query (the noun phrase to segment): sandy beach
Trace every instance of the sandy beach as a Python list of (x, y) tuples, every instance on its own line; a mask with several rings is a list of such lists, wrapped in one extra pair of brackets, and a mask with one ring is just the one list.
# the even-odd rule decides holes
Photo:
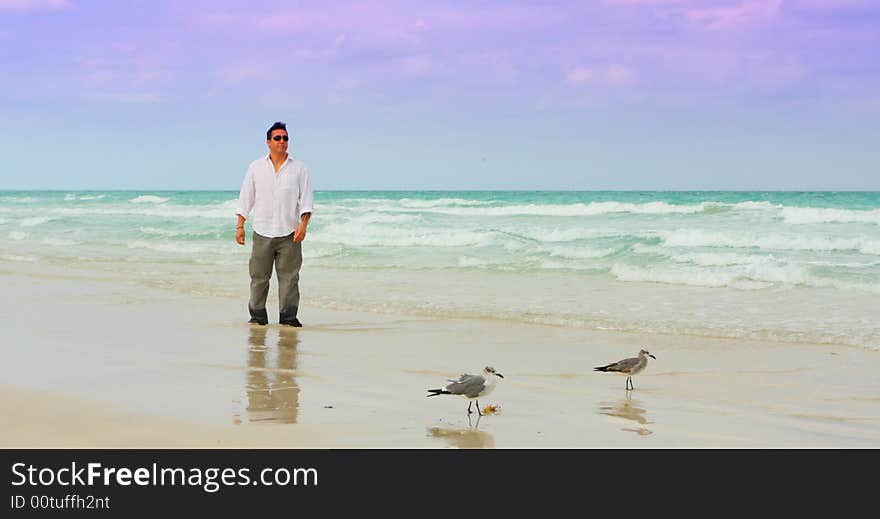
[[(110, 273), (62, 270), (27, 264), (4, 263), (0, 270), (5, 296), (0, 303), (4, 317), (1, 447), (10, 448), (69, 447), (139, 447), (418, 448), (803, 448), (824, 447), (867, 448), (880, 446), (880, 398), (875, 373), (879, 352), (849, 346), (762, 342), (669, 335), (649, 336), (487, 320), (433, 319), (373, 312), (346, 312), (302, 307), (303, 328), (246, 325), (240, 298), (207, 297), (138, 285)], [(426, 398), (427, 392), (464, 371), (474, 372), (490, 364), (506, 377), (482, 404), (499, 406), (495, 414), (467, 417), (467, 400), (454, 396)], [(625, 392), (623, 376), (593, 372), (592, 367), (635, 355), (643, 347), (658, 357), (634, 381), (635, 391)]]

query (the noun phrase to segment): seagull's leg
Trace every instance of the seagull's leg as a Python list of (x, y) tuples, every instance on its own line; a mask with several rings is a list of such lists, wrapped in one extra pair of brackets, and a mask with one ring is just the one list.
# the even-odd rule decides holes
[(480, 409), (479, 401), (477, 400), (476, 399), (477, 407), (477, 411), (479, 416), (481, 417), (482, 415), (482, 413)]
[(468, 415), (472, 414), (471, 406), (472, 406), (473, 401), (471, 401), (469, 402), (468, 411)]
[(634, 387), (632, 387), (632, 381), (631, 376), (628, 376), (627, 378), (626, 385), (626, 389), (629, 390), (634, 389)]

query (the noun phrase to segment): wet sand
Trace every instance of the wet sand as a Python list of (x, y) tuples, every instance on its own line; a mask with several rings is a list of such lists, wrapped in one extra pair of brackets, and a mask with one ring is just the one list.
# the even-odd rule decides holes
[[(0, 447), (196, 447), (361, 448), (738, 448), (837, 447), (874, 448), (880, 446), (880, 394), (876, 374), (880, 351), (828, 344), (776, 343), (668, 335), (650, 336), (484, 320), (455, 320), (310, 308), (305, 293), (300, 317), (306, 328), (246, 325), (246, 293), (240, 298), (211, 297), (140, 286), (114, 275), (63, 271), (6, 262), (0, 265), (4, 294), (0, 307), (3, 318)], [(466, 399), (450, 396), (426, 398), (427, 392), (464, 371), (475, 373), (487, 363), (505, 375), (494, 393), (479, 404), (501, 406), (494, 415), (468, 417)], [(625, 376), (594, 372), (591, 368), (634, 355), (643, 347), (655, 354), (645, 373), (634, 377), (635, 391), (624, 391)]]

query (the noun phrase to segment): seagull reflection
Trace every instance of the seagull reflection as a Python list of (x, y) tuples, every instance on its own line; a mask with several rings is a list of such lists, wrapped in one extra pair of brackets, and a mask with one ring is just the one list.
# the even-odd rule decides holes
[(620, 430), (634, 432), (640, 435), (648, 435), (653, 433), (644, 426), (650, 423), (646, 417), (646, 410), (638, 405), (641, 403), (637, 400), (633, 400), (631, 394), (627, 392), (625, 398), (621, 401), (614, 403), (602, 403), (599, 408), (599, 413), (604, 415), (617, 417), (636, 422), (640, 426), (633, 428), (623, 428)]
[(494, 448), (494, 438), (490, 433), (478, 430), (479, 424), (481, 417), (478, 416), (474, 424), (469, 414), (468, 419), (468, 428), (445, 428), (433, 427), (428, 429), (429, 434), (433, 437), (441, 439), (448, 443), (450, 447), (462, 449), (490, 448)]
[(268, 332), (267, 327), (250, 327), (248, 342), (247, 374), (246, 391), (248, 403), (246, 410), (249, 422), (262, 422), (295, 423), (297, 419), (299, 394), (300, 390), (295, 379), (295, 372), (297, 365), (297, 349), (298, 341), (296, 329), (283, 328), (278, 330), (277, 347), (274, 351), (274, 364), (271, 358), (269, 349), (266, 345)]

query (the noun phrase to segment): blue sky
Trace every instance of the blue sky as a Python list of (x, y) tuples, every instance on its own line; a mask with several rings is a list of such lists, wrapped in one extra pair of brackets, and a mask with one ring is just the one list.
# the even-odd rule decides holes
[(247, 163), (265, 152), (265, 130), (275, 119), (288, 122), (294, 154), (310, 165), (316, 189), (603, 189), (880, 190), (880, 3), (867, 0), (602, 0), (587, 2), (444, 1), (260, 2), (258, 9), (244, 2), (204, 1), (0, 0), (0, 189), (238, 189)]

